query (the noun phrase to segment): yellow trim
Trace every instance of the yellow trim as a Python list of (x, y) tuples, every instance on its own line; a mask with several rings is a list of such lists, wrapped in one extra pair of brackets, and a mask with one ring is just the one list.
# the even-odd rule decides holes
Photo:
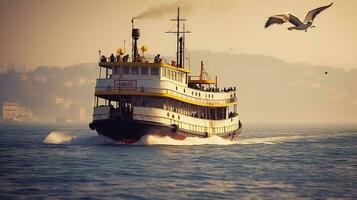
[(153, 66), (159, 67), (163, 67), (186, 73), (191, 73), (191, 71), (190, 69), (180, 68), (164, 63), (154, 63), (136, 62), (99, 62), (99, 66), (104, 67), (113, 66), (111, 67), (120, 66), (144, 66), (155, 67)]
[[(153, 96), (166, 97), (174, 99), (187, 103), (195, 105), (210, 107), (225, 107), (238, 104), (238, 102), (226, 103), (221, 104), (215, 103), (202, 103), (186, 99), (170, 94), (164, 93), (153, 93), (145, 92), (139, 93), (135, 91), (120, 91), (120, 95), (129, 95), (140, 96), (138, 95), (147, 96)], [(95, 91), (95, 96), (106, 95), (119, 95), (119, 92), (117, 91)]]
[(212, 80), (189, 80), (188, 83), (197, 84), (216, 84), (216, 81)]

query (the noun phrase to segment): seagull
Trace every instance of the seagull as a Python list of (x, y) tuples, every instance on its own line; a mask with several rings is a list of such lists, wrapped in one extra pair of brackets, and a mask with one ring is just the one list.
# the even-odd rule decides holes
[(282, 24), (286, 22), (289, 22), (294, 25), (293, 27), (289, 27), (288, 30), (305, 30), (306, 33), (309, 28), (313, 28), (315, 27), (312, 23), (316, 16), (324, 10), (332, 6), (333, 2), (329, 4), (330, 5), (320, 7), (312, 10), (308, 12), (303, 23), (302, 21), (301, 23), (300, 19), (295, 16), (291, 14), (282, 14), (276, 15), (269, 17), (266, 23), (265, 24), (265, 28), (267, 28), (272, 25), (275, 24)]

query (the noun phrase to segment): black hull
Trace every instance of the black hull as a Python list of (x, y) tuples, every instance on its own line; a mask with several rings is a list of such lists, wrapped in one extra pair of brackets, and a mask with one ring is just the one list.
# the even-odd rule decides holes
[[(210, 136), (206, 133), (192, 132), (185, 130), (180, 129), (177, 125), (166, 125), (158, 123), (147, 122), (143, 121), (131, 120), (109, 119), (107, 120), (96, 120), (89, 124), (89, 126), (92, 130), (96, 130), (99, 135), (103, 135), (110, 138), (123, 143), (134, 143), (140, 140), (140, 138), (146, 135), (168, 136), (175, 139), (182, 140), (188, 137), (195, 137), (206, 138)], [(217, 135), (223, 138), (231, 140), (236, 140), (241, 132), (241, 127), (234, 131), (221, 134)]]

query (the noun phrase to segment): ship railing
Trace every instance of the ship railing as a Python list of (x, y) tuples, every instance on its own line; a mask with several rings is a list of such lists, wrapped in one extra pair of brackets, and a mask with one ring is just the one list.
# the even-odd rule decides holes
[(120, 90), (111, 86), (103, 86), (101, 87), (96, 87), (95, 90), (99, 92), (115, 92), (119, 95), (122, 90), (122, 92), (126, 92), (128, 91), (132, 93), (134, 92), (137, 93), (151, 93), (166, 94), (169, 96), (173, 96), (189, 101), (201, 103), (210, 104), (222, 104), (233, 103), (237, 101), (237, 97), (231, 96), (230, 98), (224, 99), (210, 99), (193, 97), (186, 94), (183, 94), (173, 90), (168, 89), (156, 88), (141, 88), (131, 89), (129, 90), (125, 88), (121, 88)]
[[(99, 63), (112, 63), (129, 62), (134, 62), (132, 58), (130, 57), (127, 58), (127, 59), (122, 56), (118, 57), (117, 56), (111, 57), (112, 56), (107, 57), (103, 56), (99, 58)], [(156, 58), (151, 56), (141, 56), (138, 61), (135, 62), (146, 63), (157, 63), (172, 64), (172, 63), (173, 62), (169, 63), (167, 58), (160, 58), (161, 61), (159, 63)]]
[[(215, 87), (210, 87), (206, 88), (202, 87), (204, 86), (200, 87), (196, 85), (192, 86), (194, 87), (189, 87), (191, 88), (203, 91), (212, 92), (234, 92), (238, 89), (235, 87), (227, 87), (227, 88), (225, 87), (220, 89)], [(199, 81), (200, 79), (200, 77), (198, 76), (188, 76), (188, 81)]]

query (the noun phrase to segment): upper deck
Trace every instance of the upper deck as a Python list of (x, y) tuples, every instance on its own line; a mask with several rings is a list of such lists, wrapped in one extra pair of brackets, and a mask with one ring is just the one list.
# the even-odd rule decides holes
[(237, 103), (236, 92), (234, 89), (220, 90), (218, 88), (210, 87), (203, 88), (196, 85), (193, 87), (188, 87), (188, 73), (182, 69), (162, 63), (149, 63), (127, 62), (101, 62), (100, 65), (104, 65), (107, 70), (104, 77), (97, 79), (95, 91), (95, 95), (104, 98), (113, 98), (119, 95), (154, 96), (169, 97), (184, 102), (196, 105), (216, 107), (222, 107), (232, 105)]

